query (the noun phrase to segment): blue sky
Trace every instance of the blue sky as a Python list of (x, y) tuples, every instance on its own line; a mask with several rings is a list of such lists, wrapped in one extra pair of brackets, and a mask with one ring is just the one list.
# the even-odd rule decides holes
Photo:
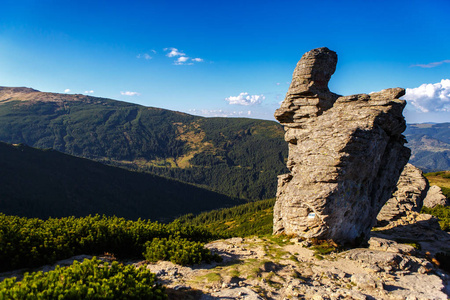
[(408, 122), (450, 122), (450, 0), (434, 1), (326, 1), (233, 1), (135, 1), (1, 0), (0, 33), (0, 86), (27, 86), (43, 91), (87, 94), (206, 116), (238, 116), (268, 119), (273, 119), (273, 113), (286, 94), (294, 68), (303, 53), (317, 47), (328, 47), (338, 53), (338, 67), (330, 82), (330, 89), (339, 94), (368, 93), (391, 87), (407, 88), (408, 105), (405, 114)]

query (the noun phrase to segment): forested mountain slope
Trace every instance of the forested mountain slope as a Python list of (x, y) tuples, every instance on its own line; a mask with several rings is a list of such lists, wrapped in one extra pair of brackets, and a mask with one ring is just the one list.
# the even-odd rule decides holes
[(428, 124), (409, 124), (404, 134), (408, 141), (407, 145), (412, 151), (410, 161), (413, 165), (417, 166), (426, 172), (429, 172), (445, 170), (450, 170), (450, 123)]
[[(183, 113), (102, 98), (80, 95), (45, 93), (27, 88), (16, 88), (0, 87), (0, 140), (10, 143), (22, 143), (43, 149), (50, 148), (73, 155), (92, 159), (116, 166), (125, 167), (132, 170), (139, 170), (204, 186), (232, 197), (247, 199), (264, 199), (276, 196), (276, 175), (286, 173), (285, 161), (287, 157), (287, 145), (283, 140), (284, 131), (277, 122), (240, 118), (204, 118)], [(407, 146), (412, 149), (411, 163), (426, 171), (450, 170), (450, 122), (442, 124), (409, 124), (405, 134), (409, 142)]]
[(13, 215), (42, 218), (72, 216), (86, 216), (90, 214), (97, 214), (114, 215), (131, 219), (136, 219), (140, 218), (163, 221), (171, 220), (188, 212), (197, 213), (207, 210), (236, 205), (244, 202), (223, 195), (188, 184), (150, 174), (135, 172), (68, 155), (52, 150), (41, 150), (22, 145), (10, 145), (0, 141), (0, 212)]
[(14, 88), (0, 87), (0, 140), (14, 144), (21, 143), (40, 148), (50, 148), (73, 155), (98, 160), (110, 164), (124, 166), (132, 169), (143, 170), (197, 184), (201, 184), (234, 197), (253, 199), (261, 199), (274, 196), (276, 189), (276, 176), (286, 171), (284, 159), (287, 155), (287, 147), (283, 139), (283, 128), (276, 122), (248, 119), (204, 118), (167, 110), (142, 106), (124, 102), (81, 95), (46, 93), (27, 88)]

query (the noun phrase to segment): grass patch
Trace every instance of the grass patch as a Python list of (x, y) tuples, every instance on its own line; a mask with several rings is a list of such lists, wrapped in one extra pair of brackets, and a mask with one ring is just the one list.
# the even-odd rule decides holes
[(201, 282), (206, 281), (210, 283), (217, 282), (221, 281), (222, 279), (221, 275), (220, 274), (216, 272), (211, 272), (213, 273), (210, 273), (196, 277), (196, 281)]
[(417, 250), (421, 250), (422, 248), (420, 244), (420, 243), (417, 242), (413, 240), (405, 239), (395, 239), (396, 242), (403, 244), (409, 245), (413, 247)]
[(450, 231), (450, 206), (445, 207), (441, 205), (439, 205), (433, 208), (423, 207), (421, 211), (421, 213), (431, 214), (439, 219), (439, 223), (441, 227), (442, 230), (446, 231)]
[(442, 190), (443, 194), (448, 198), (450, 198), (450, 171), (440, 171), (438, 172), (427, 173), (423, 175), (428, 179), (431, 187), (431, 185), (435, 185), (439, 186)]
[(314, 251), (315, 255), (326, 255), (333, 252), (337, 252), (340, 248), (338, 244), (331, 240), (313, 240), (312, 243), (314, 245), (309, 248)]
[(240, 276), (240, 273), (238, 269), (232, 269), (229, 273), (229, 274), (232, 278), (236, 278)]

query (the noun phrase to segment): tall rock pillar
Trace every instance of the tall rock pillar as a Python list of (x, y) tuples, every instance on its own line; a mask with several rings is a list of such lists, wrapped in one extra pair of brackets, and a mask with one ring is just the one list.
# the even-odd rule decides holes
[(410, 155), (410, 150), (402, 145), (406, 142), (402, 133), (407, 127), (402, 112), (406, 102), (399, 99), (406, 92), (400, 88), (387, 89), (377, 93), (340, 96), (329, 91), (328, 83), (335, 70), (337, 62), (337, 54), (326, 48), (317, 48), (304, 54), (294, 70), (292, 81), (285, 99), (275, 113), (275, 117), (285, 128), (285, 139), (288, 143), (289, 153), (287, 164), (290, 173), (279, 176), (278, 182), (277, 199), (274, 209), (274, 234), (285, 233), (307, 238), (332, 239), (341, 243), (351, 242), (367, 239), (380, 210), (392, 194), (400, 174)]

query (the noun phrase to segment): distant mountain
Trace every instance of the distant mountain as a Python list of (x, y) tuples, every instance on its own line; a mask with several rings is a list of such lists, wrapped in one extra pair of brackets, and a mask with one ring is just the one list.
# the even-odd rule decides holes
[(450, 123), (426, 123), (424, 124), (408, 124), (406, 131), (404, 133), (408, 141), (407, 146), (413, 151), (409, 162), (427, 172), (431, 172), (445, 170), (450, 170)]
[(109, 164), (153, 173), (204, 186), (233, 197), (252, 199), (261, 199), (273, 197), (276, 191), (276, 176), (287, 171), (284, 163), (287, 156), (287, 145), (283, 139), (284, 131), (277, 122), (249, 119), (205, 118), (157, 108), (147, 107), (119, 101), (82, 95), (44, 93), (28, 88), (18, 88), (0, 87), (0, 141), (16, 144), (20, 143), (39, 148), (51, 148), (69, 154), (96, 160)]
[[(96, 160), (111, 165), (172, 178), (202, 186), (232, 197), (244, 199), (264, 199), (274, 197), (276, 192), (277, 175), (286, 173), (287, 144), (284, 140), (284, 131), (281, 125), (272, 121), (241, 118), (206, 118), (173, 111), (150, 107), (114, 100), (81, 95), (46, 93), (27, 88), (0, 87), (0, 141), (16, 144), (20, 143), (43, 149), (51, 148), (72, 155)], [(409, 124), (405, 134), (409, 142), (407, 146), (412, 149), (411, 163), (427, 171), (450, 170), (449, 147), (449, 123), (441, 124)]]
[(196, 213), (217, 208), (234, 206), (244, 202), (210, 191), (184, 183), (149, 174), (135, 172), (109, 166), (89, 160), (68, 155), (52, 150), (41, 150), (22, 145), (12, 145), (0, 142), (0, 212), (20, 216), (46, 218), (50, 217), (77, 216), (84, 216), (95, 213), (124, 217), (128, 219), (135, 219), (142, 218), (163, 221), (168, 221), (188, 212)]

